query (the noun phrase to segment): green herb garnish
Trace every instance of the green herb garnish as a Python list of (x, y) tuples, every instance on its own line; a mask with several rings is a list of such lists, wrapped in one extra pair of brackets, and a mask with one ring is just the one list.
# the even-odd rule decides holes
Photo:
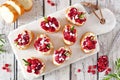
[(115, 62), (115, 72), (107, 75), (102, 79), (104, 80), (109, 80), (113, 79), (116, 80), (120, 80), (120, 59), (117, 59)]
[(50, 44), (47, 44), (47, 48), (50, 49)]
[(0, 34), (0, 53), (5, 52), (5, 50), (3, 49), (5, 42), (5, 41), (1, 36), (4, 34)]
[(47, 17), (44, 17), (45, 22), (48, 22)]
[(74, 26), (72, 26), (70, 30), (73, 31), (74, 30)]
[(30, 63), (24, 59), (22, 59), (24, 62), (26, 67), (27, 66), (30, 64)]
[(69, 51), (66, 51), (65, 54), (66, 56), (70, 56), (71, 55)]
[(79, 18), (82, 19), (85, 17), (85, 13), (81, 13), (83, 14), (79, 15)]

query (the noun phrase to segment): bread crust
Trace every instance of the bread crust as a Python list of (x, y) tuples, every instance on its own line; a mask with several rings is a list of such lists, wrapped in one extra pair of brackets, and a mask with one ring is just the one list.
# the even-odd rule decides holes
[(80, 47), (83, 52), (87, 54), (93, 53), (95, 50), (95, 49), (85, 51), (85, 48), (84, 50), (82, 46), (84, 45), (82, 45), (83, 43), (83, 42), (88, 35), (93, 35), (95, 38), (96, 41), (97, 39), (94, 33), (92, 32), (85, 32), (87, 33), (83, 34), (80, 40)]
[[(13, 14), (13, 20), (11, 22), (8, 22), (5, 20), (8, 23), (11, 23), (16, 21), (19, 16), (16, 10), (11, 6), (10, 5), (5, 3), (5, 4), (3, 4), (1, 7), (2, 8), (2, 6), (4, 6), (9, 9), (8, 9)], [(3, 17), (3, 16), (2, 17)], [(8, 16), (9, 17), (9, 16)], [(3, 19), (4, 19), (4, 18)]]
[[(33, 0), (28, 0), (31, 1), (32, 5), (28, 8), (25, 8), (25, 7), (22, 3), (21, 4), (19, 0), (11, 0), (14, 1), (18, 1), (23, 7), (25, 11), (26, 12), (30, 11), (32, 9), (33, 5)], [(24, 1), (25, 0), (23, 0), (23, 1)]]
[(54, 49), (53, 43), (52, 42), (50, 38), (45, 34), (39, 34), (35, 40), (34, 42), (35, 44), (35, 41), (39, 38), (44, 38), (40, 36), (43, 36), (49, 38), (50, 42), (50, 46), (52, 47), (49, 48), (51, 49), (46, 52), (42, 52), (38, 50), (37, 51), (45, 55), (49, 55), (52, 54), (52, 53)]
[[(53, 53), (53, 57), (52, 61), (53, 59), (53, 64), (57, 66), (59, 66), (66, 62), (65, 60), (63, 63), (57, 63), (55, 60), (55, 55)], [(71, 49), (67, 46), (64, 47), (61, 47), (57, 50), (61, 50), (59, 49), (64, 48), (66, 50), (67, 49), (70, 53), (69, 59), (71, 57), (72, 53)]]
[[(72, 8), (74, 7), (69, 7), (68, 9), (67, 7), (66, 14), (66, 19), (71, 23), (77, 26), (81, 26), (85, 24), (85, 22), (82, 23), (82, 24), (75, 22), (74, 22), (69, 18), (68, 13), (71, 8)], [(85, 18), (86, 18), (86, 17), (85, 16)]]
[[(20, 15), (24, 14), (25, 11), (22, 5), (16, 0), (10, 0), (12, 1), (7, 1), (6, 4), (8, 4), (12, 6), (12, 8), (13, 6), (15, 10), (16, 9), (17, 13), (18, 12), (19, 14)], [(20, 10), (20, 11), (19, 13), (17, 10), (13, 5), (8, 2), (11, 2), (18, 6)]]
[(27, 31), (30, 38), (30, 39), (29, 43), (25, 45), (22, 47), (18, 45), (17, 44), (18, 49), (23, 50), (27, 49), (27, 47), (28, 49), (34, 37), (34, 33), (32, 31), (28, 30), (24, 30), (22, 33), (25, 31)]

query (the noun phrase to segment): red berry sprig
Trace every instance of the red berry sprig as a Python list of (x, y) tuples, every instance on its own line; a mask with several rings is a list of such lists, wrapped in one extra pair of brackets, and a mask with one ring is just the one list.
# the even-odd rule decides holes
[(55, 6), (55, 3), (53, 1), (49, 0), (47, 0), (47, 3), (51, 5), (51, 6)]
[(5, 65), (1, 68), (4, 70), (6, 70), (6, 72), (11, 72), (10, 67), (12, 65), (5, 63), (7, 64), (3, 64)]

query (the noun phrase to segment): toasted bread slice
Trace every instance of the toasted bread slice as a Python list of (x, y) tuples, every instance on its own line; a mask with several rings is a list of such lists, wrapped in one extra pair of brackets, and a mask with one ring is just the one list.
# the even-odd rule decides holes
[[(69, 7), (68, 9), (67, 7), (66, 13), (66, 17), (69, 22), (75, 25), (80, 26), (85, 25), (83, 24), (87, 21), (84, 21), (81, 23), (76, 22), (73, 18), (72, 21), (69, 16), (68, 15), (68, 14), (72, 8), (74, 8), (76, 7)], [(86, 15), (84, 18), (86, 19)], [(77, 12), (79, 12), (78, 10)], [(77, 9), (78, 8), (76, 8), (76, 9)]]
[(19, 16), (17, 11), (11, 6), (8, 4), (2, 4), (4, 5), (0, 6), (0, 13), (1, 17), (6, 21), (4, 22), (10, 23), (15, 22), (13, 21), (17, 21), (16, 20)]
[[(31, 31), (29, 30), (25, 30), (21, 33), (19, 33), (23, 35), (24, 33), (25, 35), (25, 31), (27, 31), (27, 32), (29, 36), (29, 42), (27, 44), (23, 45), (18, 45), (18, 41), (17, 43), (14, 39), (16, 45), (18, 48), (19, 49), (23, 50), (27, 49), (30, 45), (34, 37), (34, 33)], [(20, 34), (18, 34), (18, 35), (19, 35)]]
[[(92, 32), (86, 32), (85, 34), (83, 34), (83, 36), (81, 37), (81, 39), (80, 39), (80, 46), (82, 51), (86, 53), (93, 53), (95, 50), (96, 49), (97, 38), (96, 35), (93, 33)], [(87, 37), (90, 37), (89, 43), (88, 42), (84, 43), (84, 41), (86, 41), (86, 39)], [(85, 45), (89, 45), (89, 46), (87, 46), (87, 49), (86, 48), (84, 48)], [(90, 42), (91, 40), (92, 42)], [(92, 47), (91, 45), (93, 45)], [(92, 37), (91, 36), (92, 36)], [(91, 39), (92, 38), (92, 39)], [(88, 41), (88, 40), (87, 40)], [(91, 43), (92, 43), (92, 44)]]
[[(55, 66), (60, 66), (61, 65), (67, 60), (71, 57), (72, 53), (71, 49), (69, 47), (65, 46), (66, 47), (60, 47), (58, 50), (54, 51), (53, 58), (53, 64), (57, 65)], [(59, 59), (57, 59), (58, 60), (63, 60), (63, 61), (58, 63), (57, 61), (56, 62), (56, 56), (57, 58), (59, 55)], [(62, 55), (61, 52), (58, 52), (62, 50), (61, 49), (66, 50)], [(65, 56), (66, 54), (66, 58), (65, 58), (61, 56)], [(56, 54), (57, 51), (58, 54)]]
[(13, 8), (14, 6), (14, 9), (19, 13), (17, 14), (22, 15), (24, 12), (24, 7), (16, 0), (12, 1), (6, 1), (6, 4), (8, 4), (12, 6)]
[[(28, 60), (24, 59), (23, 60), (25, 64), (25, 67), (24, 67), (27, 72), (30, 73), (31, 73), (37, 77), (38, 76), (40, 75), (38, 74), (42, 74), (45, 70), (46, 66), (43, 60), (39, 58), (35, 57), (31, 57), (31, 58), (26, 59)], [(28, 66), (30, 66), (32, 67), (30, 72), (30, 68), (28, 71)], [(33, 65), (34, 65), (35, 62), (36, 64), (37, 65), (33, 67), (31, 66)], [(36, 72), (36, 68), (39, 68), (38, 72), (37, 70)], [(26, 66), (26, 63), (30, 63), (28, 64)], [(41, 66), (41, 68), (38, 67)], [(32, 63), (33, 61), (34, 63)]]
[[(25, 11), (30, 11), (31, 10), (33, 5), (33, 1), (31, 0), (17, 0), (23, 7), (24, 7)], [(11, 1), (17, 1), (15, 0), (13, 0)]]
[[(73, 25), (68, 24), (68, 25), (65, 25), (64, 29), (63, 29), (63, 40), (66, 45), (70, 46), (73, 45), (76, 42), (77, 39), (77, 30), (76, 30)], [(69, 32), (70, 33), (69, 36), (72, 36), (71, 40), (67, 40), (67, 39), (65, 39), (65, 33)], [(67, 35), (66, 37), (68, 37)], [(67, 34), (68, 35), (68, 34)]]
[[(53, 45), (53, 44), (50, 39), (46, 34), (40, 34), (37, 38), (34, 43), (34, 47), (35, 47), (37, 51), (45, 55), (48, 55), (52, 53), (54, 48)], [(39, 41), (40, 38), (41, 38), (43, 39)], [(49, 46), (44, 46), (44, 44), (47, 45)], [(47, 49), (47, 51), (43, 50), (46, 49)], [(38, 45), (39, 43), (39, 47)], [(42, 51), (41, 49), (42, 47)], [(48, 41), (47, 42), (47, 40), (48, 40)], [(45, 48), (43, 48), (43, 47), (44, 47)]]

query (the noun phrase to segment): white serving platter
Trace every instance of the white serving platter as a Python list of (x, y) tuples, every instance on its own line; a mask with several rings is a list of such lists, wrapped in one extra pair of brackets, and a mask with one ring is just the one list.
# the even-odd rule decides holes
[[(79, 60), (87, 57), (97, 53), (99, 50), (99, 43), (97, 43), (97, 46), (95, 52), (91, 54), (85, 54), (82, 50), (81, 52), (80, 45), (80, 39), (82, 35), (86, 32), (93, 32), (97, 35), (103, 34), (109, 32), (114, 28), (116, 23), (116, 19), (114, 15), (110, 10), (105, 8), (103, 9), (102, 10), (103, 15), (106, 20), (106, 23), (104, 24), (100, 24), (98, 19), (92, 14), (88, 14), (85, 9), (81, 4), (75, 4), (74, 7), (76, 7), (76, 8), (86, 12), (87, 17), (87, 21), (84, 26), (78, 27), (76, 25), (75, 29), (76, 27), (78, 34), (78, 38), (76, 42), (73, 46), (70, 46), (71, 51), (72, 49), (72, 54), (71, 58), (62, 65), (60, 66), (55, 66), (52, 62), (52, 55), (50, 55), (46, 56), (39, 53), (35, 49), (33, 45), (34, 41), (33, 39), (33, 41), (28, 49), (24, 50), (19, 50), (14, 44), (14, 40), (19, 33), (25, 29), (27, 29), (33, 31), (35, 35), (35, 37), (36, 39), (36, 35), (40, 34), (41, 33), (46, 33), (51, 39), (54, 45), (55, 50), (59, 48), (60, 47), (65, 46), (65, 45), (62, 39), (62, 28), (66, 25), (64, 24), (69, 24), (65, 17), (65, 9), (62, 10), (57, 12), (50, 15), (48, 16), (53, 16), (57, 18), (60, 22), (62, 27), (60, 31), (56, 33), (47, 33), (40, 28), (40, 21), (42, 18), (38, 20), (36, 20), (28, 24), (21, 26), (17, 29), (13, 31), (12, 30), (8, 36), (9, 40), (9, 41), (18, 61), (24, 75), (27, 79), (31, 80), (45, 74), (50, 72), (61, 68), (65, 66), (75, 62)], [(45, 72), (37, 76), (32, 73), (27, 73), (25, 66), (22, 60), (23, 59), (32, 58), (30, 57), (35, 57), (43, 59), (46, 65), (46, 69)], [(99, 12), (97, 11), (96, 11), (97, 13)]]

